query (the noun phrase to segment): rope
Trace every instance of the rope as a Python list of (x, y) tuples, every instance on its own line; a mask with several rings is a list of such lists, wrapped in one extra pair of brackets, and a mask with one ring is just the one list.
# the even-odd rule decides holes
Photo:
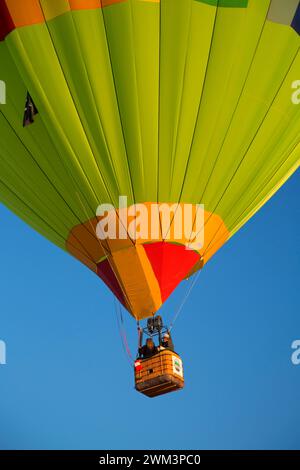
[(128, 343), (125, 329), (124, 325), (124, 321), (123, 317), (120, 303), (117, 301), (115, 297), (114, 296), (114, 301), (115, 309), (117, 320), (117, 324), (122, 343), (123, 349), (126, 356), (127, 360), (131, 367), (133, 366), (134, 362)]
[(178, 308), (170, 325), (169, 330), (170, 332), (174, 326), (174, 325), (183, 309), (183, 308), (191, 293), (195, 285), (198, 280), (201, 271), (200, 269), (194, 278), (192, 283), (190, 283), (189, 287), (181, 303)]

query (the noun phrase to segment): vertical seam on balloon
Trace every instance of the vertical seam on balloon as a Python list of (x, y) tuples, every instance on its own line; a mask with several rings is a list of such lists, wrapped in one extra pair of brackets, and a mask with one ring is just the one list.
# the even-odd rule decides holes
[[(105, 145), (113, 173), (115, 177), (116, 184), (119, 194), (120, 192), (119, 182), (118, 180), (114, 164), (109, 147), (102, 122), (99, 112), (97, 105), (96, 107), (94, 91), (91, 82), (87, 67), (84, 58), (80, 44), (80, 42), (78, 39), (79, 36), (78, 31), (73, 15), (73, 10), (70, 11), (73, 26), (77, 36), (77, 41), (81, 56), (82, 63), (84, 64), (84, 68), (86, 73), (87, 81), (88, 81), (90, 90), (94, 100), (96, 113), (98, 117), (99, 122), (103, 136)], [(103, 181), (105, 181), (103, 175), (102, 177)], [(111, 196), (110, 196), (112, 201), (113, 200)]]
[(157, 175), (156, 182), (157, 186), (156, 190), (157, 192), (157, 196), (156, 200), (157, 204), (158, 214), (160, 230), (162, 236), (162, 228), (161, 215), (159, 209), (159, 197), (160, 175), (160, 128), (161, 106), (161, 60), (162, 38), (162, 3), (160, 0), (159, 5), (159, 70), (158, 93), (158, 125), (157, 130), (158, 134), (157, 143)]
[(219, 0), (217, 0), (218, 2), (215, 11), (214, 23), (212, 32), (211, 36), (211, 40), (209, 52), (207, 59), (204, 79), (203, 81), (201, 95), (198, 108), (197, 115), (195, 121), (194, 129), (191, 143), (188, 157), (186, 163), (186, 165), (183, 177), (181, 188), (178, 199), (180, 203), (186, 178), (192, 149), (196, 133), (196, 130), (198, 122), (199, 115), (202, 103), (203, 96), (206, 83), (207, 75), (208, 70), (211, 57), (212, 48), (213, 44), (216, 25), (219, 8)]
[[(70, 210), (73, 215), (77, 218), (80, 223), (82, 223), (81, 219), (80, 219), (69, 205), (60, 192), (55, 186), (54, 184), (48, 176), (34, 157), (32, 153), (28, 147), (23, 143), (19, 136), (6, 117), (3, 113), (4, 112), (0, 111), (3, 117), (17, 138), (20, 143), (37, 166), (41, 172), (47, 180), (53, 189), (66, 205)], [(81, 244), (83, 249), (85, 250), (89, 257), (90, 256), (91, 256), (86, 249), (81, 243), (79, 239), (76, 240)], [(45, 220), (36, 212), (35, 212), (41, 220)], [(14, 170), (15, 174), (20, 178), (21, 178), (19, 174)], [(66, 226), (67, 230), (70, 231), (68, 226)], [(89, 260), (93, 261), (92, 256)], [(59, 235), (62, 237), (62, 234)], [(60, 232), (55, 232), (58, 233)]]
[[(132, 194), (135, 203), (135, 198), (133, 190), (132, 178), (130, 168), (127, 151), (126, 144), (123, 127), (120, 110), (119, 104), (116, 87), (114, 73), (112, 64), (108, 38), (107, 39), (107, 34), (105, 20), (103, 12), (102, 13), (102, 18), (105, 32), (106, 42), (107, 49), (110, 63), (113, 81), (116, 100), (118, 108), (119, 115), (121, 127), (122, 129), (123, 141), (125, 149), (127, 164), (128, 175), (130, 179)], [(128, 229), (124, 224), (122, 220), (120, 219), (118, 211), (116, 211), (117, 216), (121, 222), (129, 238), (133, 245), (135, 245), (134, 241), (133, 240), (128, 231)], [(101, 12), (103, 9), (102, 7)]]
[[(80, 114), (69, 86), (68, 81), (65, 75), (61, 62), (54, 43), (52, 37), (50, 30), (47, 23), (45, 18), (45, 24), (48, 31), (49, 37), (53, 46), (53, 48), (56, 54), (57, 59), (60, 65), (61, 70), (66, 82), (71, 97), (79, 119), (83, 130), (85, 133), (85, 128), (82, 121)], [(112, 204), (113, 200), (105, 180), (102, 174), (99, 166), (98, 161), (94, 153), (90, 142), (88, 136), (86, 136), (89, 146), (91, 153), (93, 156), (101, 179)], [(86, 174), (81, 164), (80, 160), (78, 160), (79, 164), (83, 171), (85, 175)], [(86, 176), (87, 178), (93, 191), (92, 185), (89, 179), (87, 174)], [(93, 235), (95, 239), (99, 239), (93, 232), (92, 237)], [(127, 230), (126, 230), (130, 240), (134, 243), (129, 235)], [(72, 20), (72, 24), (74, 25), (73, 17), (71, 14)], [(75, 187), (79, 188), (78, 187), (75, 182)], [(86, 229), (88, 228), (83, 224)], [(75, 32), (76, 28), (74, 26)], [(43, 14), (44, 16), (44, 11)]]
[[(45, 22), (48, 32), (49, 36), (53, 46), (53, 48), (56, 54), (58, 62), (59, 62), (61, 66), (61, 63), (55, 47), (48, 27), (47, 22)], [(68, 87), (69, 91), (71, 96), (76, 110), (81, 123), (84, 130), (84, 128), (81, 119), (74, 101), (74, 99), (71, 93), (69, 86)], [(66, 84), (68, 84), (68, 81), (67, 81), (63, 71), (62, 66), (61, 69), (66, 81)], [(81, 167), (84, 174), (85, 174), (85, 173), (80, 163), (80, 161), (77, 162), (79, 162), (79, 166)], [(75, 187), (75, 188), (79, 189), (75, 181), (74, 179)], [(91, 148), (92, 147), (90, 147), (92, 154), (94, 157), (95, 159), (95, 157)], [(91, 183), (89, 182), (92, 190), (93, 192), (93, 189)], [(88, 181), (90, 180), (89, 179), (86, 174), (86, 177)], [(91, 233), (92, 236), (95, 236), (95, 234)], [(84, 224), (84, 227), (88, 230), (86, 226)], [(78, 240), (80, 244), (82, 243)], [(97, 195), (94, 192), (95, 196)], [(72, 245), (71, 242), (70, 245)], [(74, 235), (73, 236), (76, 238)]]
[[(174, 146), (174, 140), (173, 143), (172, 155), (171, 168), (171, 180), (169, 190), (169, 195), (168, 199), (170, 200), (170, 198), (172, 191), (173, 179), (174, 175), (175, 155), (177, 150), (178, 140), (178, 132), (179, 126), (181, 119), (181, 115), (183, 99), (183, 93), (186, 75), (187, 60), (188, 54), (188, 50), (190, 42), (191, 34), (191, 27), (192, 9), (193, 9), (192, 5), (195, 0), (191, 0), (190, 5), (191, 5), (190, 9), (189, 26), (189, 31), (187, 41), (184, 69), (182, 84), (181, 91), (181, 95), (179, 108), (177, 124), (176, 128), (175, 147)], [(170, 220), (169, 227), (162, 241), (164, 241), (168, 235), (175, 217), (176, 213), (178, 209), (178, 205), (175, 209), (173, 216)]]
[(249, 77), (250, 72), (256, 56), (264, 30), (267, 18), (268, 12), (266, 14), (265, 20), (260, 33), (254, 52), (251, 60), (249, 66), (245, 79), (244, 83), (241, 90), (237, 101), (231, 116), (231, 118), (226, 131), (221, 145), (218, 153), (216, 157), (211, 171), (206, 183), (200, 199), (201, 201), (204, 196), (209, 183), (214, 172), (214, 170), (218, 161), (229, 132), (234, 118), (244, 91)]
[(186, 75), (187, 64), (187, 60), (189, 52), (189, 47), (191, 39), (191, 22), (193, 14), (193, 4), (195, 0), (190, 0), (190, 7), (189, 24), (188, 28), (189, 30), (187, 37), (187, 41), (185, 57), (184, 69), (182, 81), (181, 92), (177, 123), (176, 128), (175, 144), (174, 143), (174, 138), (173, 141), (172, 157), (171, 164), (171, 177), (169, 198), (170, 200), (170, 193), (172, 192), (172, 188), (174, 173), (175, 157), (177, 149), (178, 141), (179, 126), (181, 121), (182, 113), (183, 98), (185, 85)]
[[(187, 159), (184, 173), (180, 192), (178, 198), (179, 202), (181, 201), (183, 190), (185, 184), (185, 180), (187, 175), (189, 164), (192, 149), (196, 133), (199, 115), (202, 103), (202, 100), (204, 92), (209, 64), (211, 56), (212, 47), (217, 18), (219, 0), (217, 0), (218, 4), (216, 5), (214, 21), (213, 30), (212, 30), (210, 47), (209, 52), (207, 59), (206, 65), (205, 74), (202, 86), (201, 95), (194, 127), (193, 134), (190, 146), (189, 154)], [(193, 221), (193, 223), (191, 231), (191, 235), (192, 234), (194, 223)], [(174, 220), (175, 213), (173, 218)], [(176, 213), (177, 207), (175, 211)], [(197, 215), (197, 208), (196, 213)]]
[[(277, 168), (269, 179), (266, 184), (262, 184), (257, 193), (254, 199), (257, 199), (265, 186), (268, 185), (280, 170), (284, 164), (288, 161), (289, 156), (294, 152), (299, 144), (299, 141), (294, 147), (287, 158), (277, 166)], [(242, 214), (248, 210), (253, 204), (253, 200), (239, 215), (237, 219), (231, 224), (231, 228), (227, 228), (230, 234), (230, 239), (233, 235), (231, 232), (235, 225), (237, 221), (241, 218)], [(222, 239), (221, 235), (208, 250), (209, 244), (204, 254), (206, 254), (213, 250), (214, 246), (218, 244), (218, 242)], [(261, 201), (253, 207), (250, 213), (254, 215), (257, 211), (262, 205)], [(274, 193), (274, 188), (268, 192), (263, 201), (268, 201), (272, 197)], [(249, 220), (248, 215), (243, 219), (242, 219), (238, 226), (241, 227)], [(285, 175), (278, 183), (279, 185), (282, 180), (284, 182), (292, 175), (290, 174), (289, 176)], [(210, 243), (214, 240), (217, 233), (217, 231)]]
[[(81, 190), (75, 180), (74, 176), (72, 175), (72, 171), (68, 170), (66, 166), (65, 160), (61, 157), (60, 152), (56, 152), (60, 158), (62, 163), (65, 168), (66, 172), (71, 176), (71, 181), (73, 182), (75, 193), (79, 191)], [(85, 177), (88, 185), (91, 189), (93, 193), (93, 190), (89, 180), (86, 175), (81, 165), (79, 164), (83, 174)], [(41, 114), (40, 117), (45, 126), (45, 130), (47, 131), (49, 137), (53, 144), (53, 141), (48, 131), (42, 116)], [(28, 59), (28, 55), (21, 42), (20, 45), (21, 48)], [(83, 222), (80, 217), (77, 216), (78, 220), (83, 224)], [(93, 213), (93, 211), (90, 206), (89, 208), (92, 213)], [(41, 88), (42, 88), (39, 81), (38, 79), (38, 83)], [(76, 161), (78, 161), (77, 159), (76, 154), (73, 155), (76, 157)], [(18, 39), (19, 37), (19, 33), (15, 33), (18, 34)], [(95, 193), (94, 194), (94, 195), (97, 200)], [(72, 150), (73, 152), (73, 149), (71, 145)], [(55, 144), (54, 147), (55, 149)]]
[[(71, 145), (69, 140), (67, 140), (70, 147), (71, 148), (73, 157), (76, 161), (81, 170), (82, 174), (82, 175), (95, 198), (96, 202), (98, 200), (97, 196), (94, 191), (90, 181), (78, 159), (77, 156), (76, 152), (74, 150), (72, 145)], [(21, 41), (20, 40), (20, 45), (23, 49), (24, 54), (30, 63), (31, 66), (31, 64), (30, 60), (26, 51), (23, 46)], [(43, 92), (43, 88), (38, 78), (34, 72), (32, 71), (37, 82)], [(52, 110), (52, 107), (47, 99), (47, 97), (44, 93), (44, 97), (50, 109)], [(76, 190), (80, 190), (79, 186), (77, 185), (75, 181), (74, 181)], [(60, 156), (61, 159), (65, 166), (65, 164), (64, 159)], [(91, 213), (94, 213), (94, 211), (90, 206)], [(62, 130), (61, 126), (59, 124), (59, 129)], [(71, 174), (71, 172), (69, 169), (69, 173)], [(54, 141), (51, 138), (52, 142)], [(72, 177), (74, 179), (73, 174)]]
[[(143, 146), (141, 130), (141, 119), (140, 108), (139, 91), (138, 84), (137, 73), (136, 54), (133, 47), (133, 54), (134, 60), (133, 58), (134, 70), (135, 82), (136, 94), (137, 104), (138, 124), (139, 128), (138, 133), (138, 138), (141, 155), (141, 157), (139, 158), (141, 166), (142, 188), (142, 193), (144, 194), (145, 183), (144, 164)], [(129, 0), (130, 4), (131, 32), (132, 45), (134, 45), (134, 17), (133, 13), (132, 0)]]
[[(269, 106), (256, 131), (247, 148), (247, 149), (233, 174), (225, 188), (218, 202), (214, 208), (212, 212), (214, 214), (227, 191), (229, 187), (239, 170), (243, 162), (247, 155), (252, 144), (255, 140), (272, 106), (273, 105), (278, 94), (281, 89), (284, 82), (297, 56), (300, 49), (299, 47), (292, 62), (288, 68), (280, 85)], [(199, 232), (195, 235), (197, 236)], [(209, 218), (211, 217), (210, 215)]]
[[(115, 270), (114, 267), (113, 253), (108, 247), (107, 251), (109, 252), (109, 256), (107, 256), (107, 260), (111, 268), (119, 286), (122, 291), (125, 301), (127, 301), (127, 304), (130, 309), (131, 312), (132, 310), (132, 306), (128, 296), (124, 288), (121, 280)], [(103, 247), (100, 238), (96, 237), (97, 240), (101, 247), (102, 249)], [(89, 222), (92, 226), (90, 219)], [(132, 311), (133, 316), (135, 317), (135, 316)], [(81, 199), (80, 202), (82, 203)]]
[[(256, 193), (255, 198), (239, 215), (237, 219), (232, 223), (232, 227), (230, 230), (230, 232), (236, 229), (235, 228), (234, 225), (238, 222), (238, 226), (242, 226), (249, 218), (249, 214), (255, 214), (258, 208), (264, 204), (261, 201), (256, 204), (256, 201), (267, 184), (268, 185), (281, 169), (288, 161), (290, 157), (299, 145), (299, 141), (293, 149), (289, 154), (287, 158), (279, 164), (268, 181), (265, 182), (265, 184), (260, 186)], [(263, 201), (268, 201), (274, 192), (274, 188), (272, 188), (266, 195), (263, 199)], [(285, 175), (277, 182), (276, 188), (281, 186), (281, 181), (285, 181), (291, 174), (289, 176)], [(253, 203), (255, 203), (254, 207), (250, 211), (242, 220), (241, 218), (243, 213), (253, 206)], [(295, 163), (291, 168), (297, 169), (299, 166), (299, 162), (295, 162)], [(241, 221), (239, 222), (239, 218)]]
[[(26, 203), (28, 202), (23, 201), (17, 193), (11, 188), (1, 179), (0, 180), (1, 184), (5, 187), (6, 187), (9, 192), (14, 195), (14, 197), (20, 201), (22, 205), (26, 207), (29, 211), (29, 213), (31, 213), (36, 217), (44, 224), (62, 240), (62, 246), (66, 247), (65, 246), (65, 241), (64, 237), (37, 212)], [(96, 263), (90, 256), (88, 252), (85, 253), (80, 251), (79, 249), (70, 243), (71, 246), (75, 249), (79, 251), (83, 256), (87, 258), (96, 265)], [(45, 235), (46, 238), (50, 238), (45, 234), (45, 232), (42, 228), (38, 229), (38, 230), (42, 231)], [(39, 224), (33, 223), (37, 226)]]
[[(289, 169), (287, 173), (281, 178), (275, 186), (276, 190), (282, 186), (282, 182), (286, 181), (290, 177), (291, 177), (294, 172), (299, 169), (300, 165), (300, 161), (299, 156), (296, 161), (292, 165)], [(271, 181), (286, 163), (287, 165), (292, 154), (299, 148), (300, 151), (300, 142), (297, 142), (292, 149), (285, 160), (280, 165), (273, 174), (269, 181), (266, 181), (268, 185)], [(273, 187), (262, 201), (269, 200), (274, 193), (274, 189)], [(250, 215), (251, 215), (257, 211), (257, 207), (259, 208), (262, 204), (260, 201), (252, 210), (251, 208)], [(257, 200), (263, 188), (259, 188), (259, 190), (254, 199)], [(249, 217), (248, 215), (239, 222), (238, 226), (245, 223), (245, 219)], [(241, 214), (239, 217), (240, 218)]]
[[(114, 268), (113, 254), (111, 250), (108, 248), (109, 249), (104, 248), (104, 252), (105, 250), (109, 253), (106, 258), (114, 275), (119, 286), (123, 294), (125, 301), (127, 301), (128, 308), (129, 307), (132, 311), (132, 307), (126, 292), (122, 284), (121, 280), (117, 274), (115, 269)], [(101, 240), (98, 237), (97, 239), (97, 240), (100, 245), (102, 249), (103, 247)], [(98, 267), (98, 263), (96, 263), (97, 268)], [(91, 224), (91, 222), (89, 219), (89, 223)]]
[(131, 186), (132, 195), (134, 204), (136, 203), (135, 193), (134, 190), (131, 170), (129, 161), (128, 152), (126, 141), (123, 124), (122, 119), (118, 94), (117, 90), (115, 77), (112, 60), (110, 47), (108, 38), (107, 29), (104, 12), (104, 8), (100, 8), (105, 32), (107, 48), (108, 52), (111, 69), (112, 74), (115, 93), (118, 110), (123, 139), (126, 156), (126, 158), (129, 174)]
[[(106, 146), (109, 154), (109, 158), (115, 177), (116, 180), (119, 193), (120, 195), (120, 189), (116, 171), (115, 168), (114, 163), (111, 152), (108, 145), (107, 140), (104, 129), (99, 112), (99, 111), (96, 105), (96, 108), (99, 120), (102, 130), (105, 141)], [(82, 55), (82, 59), (85, 65), (85, 67), (90, 86), (93, 96), (94, 96), (93, 88), (91, 84), (89, 76), (86, 65), (85, 63), (83, 53)], [(75, 29), (77, 32), (77, 28), (74, 21), (73, 12), (75, 10), (71, 10), (73, 23)], [(130, 177), (128, 165), (126, 165), (127, 170), (128, 172), (128, 176)], [(107, 43), (106, 44), (108, 53), (109, 55), (108, 47)], [(103, 22), (104, 24), (104, 19), (102, 16)], [(78, 42), (80, 48), (80, 43), (78, 40)], [(115, 92), (115, 96), (116, 98), (116, 94)], [(101, 7), (98, 8), (101, 9)], [(112, 66), (111, 69), (112, 71)]]
[[(62, 64), (50, 31), (47, 21), (45, 19), (45, 24), (48, 31), (49, 37), (53, 46), (57, 59), (60, 65), (61, 71), (64, 77), (71, 98), (83, 131), (86, 137), (87, 142), (92, 156), (93, 156), (94, 161), (98, 170), (98, 173), (103, 184), (105, 190), (109, 198), (111, 203), (113, 203), (113, 200), (108, 189), (107, 183), (103, 177), (98, 161), (93, 150), (92, 145), (90, 139), (86, 133), (84, 124), (81, 117), (79, 110), (76, 103), (68, 81), (63, 68)], [(83, 169), (79, 158), (78, 160), (79, 164), (87, 178), (94, 193), (97, 201), (99, 202), (98, 197), (93, 188), (89, 177)]]
[(106, 252), (108, 252), (108, 255), (106, 254), (106, 256), (111, 255), (112, 253), (112, 252), (109, 247), (108, 242), (107, 244), (108, 248), (104, 247), (103, 249), (104, 243), (102, 246), (102, 242), (100, 238), (96, 236), (95, 237), (95, 232), (91, 219), (88, 218), (88, 214), (84, 205), (80, 197), (80, 195), (78, 192), (76, 193), (80, 203), (82, 206), (85, 213), (86, 211), (86, 217), (87, 223), (91, 226), (92, 230), (92, 232), (89, 231), (86, 226), (86, 223), (85, 223), (80, 226), (84, 226), (88, 232), (89, 233), (92, 235), (100, 246), (103, 251)]
[[(45, 21), (45, 25), (47, 29), (48, 33), (50, 39), (58, 61), (60, 65), (60, 68), (65, 80), (71, 98), (79, 120), (81, 124), (82, 130), (86, 136), (86, 140), (89, 148), (92, 155), (97, 168), (98, 168), (98, 172), (104, 188), (109, 198), (110, 198), (110, 202), (113, 202), (107, 187), (105, 180), (104, 180), (96, 157), (92, 148), (90, 140), (86, 134), (84, 126), (78, 109), (76, 104), (67, 79), (62, 66), (61, 61), (54, 42), (46, 19), (44, 13), (41, 3), (41, 0), (39, 0), (40, 5), (42, 10)], [(82, 170), (82, 171), (86, 178), (98, 204), (100, 203), (97, 195), (94, 190), (93, 186), (88, 175), (82, 167), (80, 159), (77, 159), (77, 161)]]
[[(270, 4), (265, 17), (265, 18), (256, 46), (251, 60), (249, 66), (247, 73), (245, 77), (245, 80), (240, 93), (235, 107), (232, 114), (227, 130), (223, 139), (222, 144), (216, 157), (211, 171), (209, 176), (207, 180), (203, 191), (201, 196), (199, 200), (200, 204), (203, 198), (214, 171), (215, 168), (225, 142), (232, 123), (239, 104), (249, 76), (250, 71), (252, 67), (257, 52), (267, 19), (268, 13), (270, 8)], [(195, 217), (192, 227), (192, 231), (194, 226), (198, 211), (197, 209)], [(208, 222), (211, 216), (211, 214), (208, 219), (204, 225)], [(216, 212), (214, 210), (212, 213)], [(191, 148), (192, 151), (192, 145)], [(198, 116), (197, 119), (198, 121)]]
[[(238, 220), (242, 217), (243, 213), (247, 211), (253, 204), (261, 193), (262, 191), (272, 180), (281, 169), (288, 160), (289, 158), (296, 149), (299, 144), (298, 140), (293, 146), (292, 150), (288, 152), (288, 156), (286, 158), (286, 152), (283, 153), (281, 161), (274, 167), (276, 167), (273, 171), (271, 176), (266, 177), (264, 181), (261, 185), (256, 192), (255, 198), (248, 205), (239, 215), (232, 224), (230, 228), (227, 229), (231, 232), (235, 225)], [(253, 211), (258, 205), (258, 207), (262, 206), (260, 201), (259, 203), (255, 205)], [(214, 239), (218, 232), (220, 228), (220, 226), (213, 238)], [(253, 177), (251, 183), (255, 179), (256, 173)], [(244, 219), (248, 220), (247, 216), (239, 223), (242, 223)], [(267, 193), (272, 194), (273, 189)], [(246, 189), (250, 186), (248, 185)], [(210, 246), (208, 244), (207, 248)], [(268, 199), (268, 196), (265, 197)]]
[[(20, 143), (25, 149), (37, 166), (47, 179), (53, 188), (69, 208), (72, 213), (79, 222), (82, 223), (81, 218), (77, 215), (61, 193), (56, 187), (55, 185), (46, 173), (42, 168), (27, 145), (25, 145), (21, 139), (2, 111), (1, 113), (16, 136)], [(32, 132), (31, 137), (32, 139), (38, 147), (40, 147), (40, 143)], [(44, 123), (40, 116), (40, 119), (44, 129), (48, 136), (50, 140), (52, 140), (49, 134), (47, 129), (44, 125)], [(48, 160), (48, 164), (49, 164), (56, 177), (60, 180), (60, 175), (57, 174), (55, 170), (52, 166)], [(67, 174), (68, 174), (66, 168), (64, 168)], [(17, 113), (19, 111), (14, 108)], [(62, 183), (62, 181), (59, 182)]]
[[(271, 179), (275, 176), (278, 171), (280, 170), (284, 163), (283, 158), (286, 162), (290, 156), (294, 151), (299, 144), (299, 140), (294, 144), (293, 142), (290, 146), (293, 148), (290, 152), (289, 148), (287, 151), (281, 153), (281, 160), (277, 165), (276, 163), (272, 165), (272, 176)], [(263, 168), (263, 162), (258, 168), (255, 173), (253, 173), (251, 178), (248, 184), (244, 189), (247, 190), (251, 187), (252, 183), (255, 181), (256, 177), (260, 172)], [(265, 187), (270, 181), (267, 176), (263, 185), (261, 186)], [(252, 202), (247, 206), (245, 210), (247, 210), (253, 203), (253, 199)], [(227, 217), (228, 211), (224, 217), (225, 218)], [(261, 190), (259, 187), (258, 192), (258, 194)], [(286, 159), (286, 154), (288, 155)], [(254, 197), (257, 198), (257, 195)], [(275, 171), (273, 169), (276, 168)], [(242, 213), (243, 214), (244, 210)]]
[[(43, 170), (38, 162), (33, 155), (33, 154), (26, 144), (25, 145), (19, 136), (16, 132), (14, 128), (1, 110), (0, 111), (3, 117), (7, 122), (7, 123), (16, 136), (20, 143), (31, 157), (34, 162), (39, 168), (41, 171), (47, 178), (49, 182), (53, 187), (59, 195), (69, 207), (71, 212), (72, 212), (76, 219), (80, 220), (71, 207), (67, 203), (65, 199), (62, 195), (58, 190), (44, 170)], [(60, 175), (57, 173), (49, 160), (46, 160), (48, 164), (53, 172), (55, 176), (60, 182), (62, 185), (62, 180), (60, 179)], [(31, 138), (40, 151), (40, 142), (36, 138), (35, 134), (31, 132)], [(39, 118), (43, 127), (48, 136), (50, 140), (50, 137), (47, 130), (44, 125), (43, 120)], [(19, 109), (16, 108), (12, 102), (12, 107), (16, 115), (19, 113)]]
[[(105, 141), (105, 142), (109, 156), (109, 159), (111, 163), (117, 184), (117, 188), (120, 195), (120, 189), (117, 176), (109, 148), (105, 135), (105, 134), (98, 109), (96, 105), (95, 106), (99, 121), (103, 134)], [(87, 69), (81, 49), (79, 41), (78, 40), (78, 44), (81, 54), (81, 58), (84, 65), (87, 77), (91, 92), (94, 99), (94, 94), (93, 90)], [(122, 220), (120, 219), (118, 211), (116, 211), (117, 216), (122, 224), (124, 229), (125, 229), (129, 239), (131, 240), (132, 244), (134, 244), (134, 242), (130, 236), (129, 233)], [(107, 187), (107, 192), (111, 200), (113, 203), (113, 199), (103, 176), (101, 175), (102, 179), (105, 184), (105, 187)], [(78, 31), (75, 25), (75, 24), (72, 11), (71, 12), (71, 16), (73, 25), (76, 32)], [(100, 172), (100, 167), (99, 170)]]

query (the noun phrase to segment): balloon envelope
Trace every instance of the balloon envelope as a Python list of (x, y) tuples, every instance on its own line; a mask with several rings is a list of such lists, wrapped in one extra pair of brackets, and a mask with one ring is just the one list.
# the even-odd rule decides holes
[[(6, 85), (6, 104), (0, 105), (0, 200), (39, 232), (62, 248), (67, 250), (100, 276), (136, 319), (147, 317), (157, 311), (179, 282), (203, 267), (210, 258), (280, 187), (299, 166), (300, 143), (300, 105), (293, 99), (300, 76), (300, 8), (297, 0), (83, 0), (0, 0), (0, 78)], [(97, 206), (106, 202), (117, 208), (120, 195), (127, 197), (126, 215), (137, 204), (165, 203), (170, 208), (175, 204), (191, 204), (193, 215), (197, 213), (197, 204), (203, 204), (204, 243), (200, 249), (187, 250), (186, 245), (193, 237), (186, 234), (178, 241), (173, 233), (175, 217), (171, 219), (167, 233), (161, 229), (161, 219), (149, 225), (160, 228), (158, 237), (134, 241), (128, 234), (129, 222), (125, 222), (127, 237), (100, 241), (97, 235)], [(23, 127), (23, 111), (28, 91), (38, 112), (31, 125)]]

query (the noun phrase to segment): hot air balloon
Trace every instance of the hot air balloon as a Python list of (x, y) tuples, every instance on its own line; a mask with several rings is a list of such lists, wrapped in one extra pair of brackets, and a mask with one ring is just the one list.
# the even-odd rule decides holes
[[(74, 256), (98, 275), (137, 321), (153, 316), (181, 281), (199, 271), (224, 243), (237, 232), (284, 183), (299, 166), (300, 142), (300, 106), (294, 98), (300, 79), (300, 8), (297, 0), (110, 0), (0, 0), (0, 80), (5, 83), (6, 99), (0, 106), (0, 200), (27, 223), (54, 243)], [(184, 219), (176, 217), (188, 204), (193, 221), (201, 210), (203, 228), (186, 231)], [(146, 206), (147, 235), (135, 237), (132, 221), (137, 229), (136, 210)], [(113, 218), (116, 226), (113, 236), (101, 239), (98, 232)], [(172, 215), (166, 225), (160, 213), (160, 203)], [(201, 230), (204, 243), (190, 247)], [(170, 373), (181, 382), (176, 364)], [(107, 212), (98, 212), (99, 205), (106, 205)], [(120, 197), (126, 198), (126, 204), (119, 208)], [(149, 209), (158, 206), (157, 217)], [(182, 228), (180, 236), (176, 236), (177, 227)]]

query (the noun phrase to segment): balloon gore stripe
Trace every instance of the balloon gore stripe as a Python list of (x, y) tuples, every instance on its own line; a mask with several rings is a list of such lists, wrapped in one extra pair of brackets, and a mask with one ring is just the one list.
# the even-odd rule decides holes
[(7, 35), (16, 28), (35, 24), (39, 24), (73, 10), (87, 10), (107, 7), (111, 5), (123, 2), (127, 0), (63, 0), (60, 2), (53, 2), (53, 0), (21, 0), (0, 0), (0, 41), (4, 40)]
[[(59, 2), (53, 2), (53, 0), (0, 0), (0, 41), (4, 40), (7, 35), (16, 28), (36, 24), (40, 24), (70, 11), (95, 9), (108, 7), (115, 4), (126, 2), (128, 0), (62, 0)], [(245, 8), (248, 6), (248, 0), (195, 0), (196, 2), (205, 3), (214, 7)], [(145, 3), (159, 3), (161, 0), (139, 0)]]

